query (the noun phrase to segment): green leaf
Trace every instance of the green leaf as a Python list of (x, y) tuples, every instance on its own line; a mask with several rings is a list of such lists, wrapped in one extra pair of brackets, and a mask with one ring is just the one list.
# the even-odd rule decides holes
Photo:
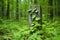
[(39, 18), (34, 19), (37, 21), (41, 19)]
[(33, 15), (32, 18), (33, 19), (37, 16)]

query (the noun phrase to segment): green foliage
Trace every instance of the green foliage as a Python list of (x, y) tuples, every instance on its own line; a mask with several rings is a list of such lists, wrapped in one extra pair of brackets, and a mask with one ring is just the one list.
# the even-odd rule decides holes
[[(7, 9), (8, 0), (4, 0), (4, 16), (5, 14), (4, 18), (1, 18), (0, 19), (0, 40), (24, 40), (25, 37), (26, 39), (27, 40), (60, 40), (60, 21), (56, 20), (52, 21), (53, 20), (49, 20), (48, 16), (49, 18), (49, 11), (48, 4), (48, 0), (38, 0), (38, 4), (42, 6), (42, 24), (38, 23), (39, 20), (41, 20), (41, 18), (39, 18), (34, 15), (32, 17), (33, 21), (30, 28), (28, 25), (28, 12), (27, 12), (30, 5), (34, 5), (34, 0), (23, 0), (22, 2), (19, 0), (18, 0), (19, 2), (20, 3), (16, 3), (16, 0), (9, 0), (10, 5), (9, 3), (10, 7), (10, 11), (9, 9), (10, 14), (9, 15), (10, 19), (6, 19), (6, 15)], [(16, 8), (18, 8), (18, 12), (19, 10), (18, 14), (19, 12), (19, 21), (15, 20), (16, 18)], [(33, 10), (29, 10), (29, 11), (31, 14), (36, 13), (38, 13), (38, 10), (36, 8)], [(0, 18), (2, 13), (1, 11), (3, 10), (1, 10), (2, 6), (2, 2), (1, 1), (3, 0), (0, 0), (0, 10), (1, 14), (0, 12)], [(18, 7), (15, 6), (18, 4)], [(57, 1), (58, 0), (56, 0), (56, 1)]]

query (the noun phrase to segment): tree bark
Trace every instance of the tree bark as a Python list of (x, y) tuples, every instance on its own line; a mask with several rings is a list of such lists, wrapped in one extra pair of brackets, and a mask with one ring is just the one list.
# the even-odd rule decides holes
[(4, 18), (4, 0), (2, 0), (2, 12), (1, 17)]
[(9, 13), (10, 6), (9, 3), (10, 5), (9, 1), (10, 0), (8, 0), (7, 9), (7, 15), (6, 13), (7, 19), (9, 19), (9, 15), (10, 11)]
[(19, 18), (19, 14), (18, 5), (19, 7), (18, 2), (20, 1), (17, 0), (16, 3), (17, 4), (16, 7), (16, 17), (17, 21)]

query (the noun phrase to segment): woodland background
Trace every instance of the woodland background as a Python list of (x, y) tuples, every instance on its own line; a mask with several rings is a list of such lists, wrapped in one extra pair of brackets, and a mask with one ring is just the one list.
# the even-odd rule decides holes
[[(60, 40), (60, 0), (0, 0), (0, 40)], [(32, 4), (33, 7), (33, 5), (37, 5), (35, 6), (40, 5), (42, 9), (40, 14), (42, 14), (40, 20), (39, 18), (35, 18), (37, 19), (33, 21), (34, 22), (32, 23), (36, 25), (31, 25), (31, 28), (29, 25), (29, 20), (28, 22), (29, 19), (28, 14), (29, 16), (29, 11), (28, 13), (29, 8)], [(41, 20), (38, 22), (42, 22), (40, 24), (36, 21)]]

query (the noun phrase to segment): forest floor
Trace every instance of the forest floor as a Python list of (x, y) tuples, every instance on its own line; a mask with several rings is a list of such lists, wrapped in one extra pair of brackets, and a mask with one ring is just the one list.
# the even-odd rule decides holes
[[(0, 21), (0, 40), (3, 40), (3, 39), (24, 40), (24, 37), (26, 35), (29, 36), (29, 39), (28, 40), (36, 40), (34, 39), (34, 36), (35, 38), (40, 38), (39, 34), (38, 36), (36, 34), (40, 32), (38, 31), (37, 32), (31, 35), (28, 35), (30, 31), (28, 26), (28, 21), (27, 20), (24, 20), (24, 18), (22, 18), (19, 22), (18, 21), (12, 21), (12, 20), (2, 20), (2, 22)], [(53, 40), (60, 40), (60, 27), (59, 28), (60, 24), (58, 23), (53, 25), (56, 25), (55, 27), (50, 27), (50, 28), (46, 27), (46, 31), (48, 33), (52, 32), (56, 36), (53, 38)], [(46, 40), (51, 40), (52, 39), (46, 38)], [(54, 30), (54, 31), (51, 31), (51, 30)], [(33, 39), (32, 39), (33, 36)], [(50, 30), (50, 29), (52, 29)], [(52, 24), (53, 24), (53, 23)]]
[(11, 40), (11, 38), (15, 40), (19, 40), (24, 39), (20, 37), (24, 36), (24, 33), (23, 32), (27, 29), (28, 29), (27, 21), (25, 20), (20, 20), (19, 22), (17, 21), (16, 21), (12, 20), (14, 21), (10, 20), (2, 20), (1, 18), (0, 25), (0, 40), (6, 39), (10, 38)]

